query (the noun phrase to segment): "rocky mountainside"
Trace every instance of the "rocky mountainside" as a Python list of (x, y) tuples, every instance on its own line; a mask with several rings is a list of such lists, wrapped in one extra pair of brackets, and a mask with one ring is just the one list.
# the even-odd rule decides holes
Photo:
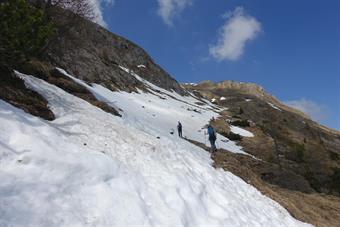
[[(143, 85), (137, 80), (130, 76), (125, 72), (121, 70), (119, 66), (128, 68), (150, 82), (162, 88), (169, 90), (173, 90), (181, 94), (185, 94), (184, 90), (169, 74), (156, 64), (153, 60), (143, 49), (132, 42), (118, 35), (113, 34), (100, 26), (63, 10), (59, 9), (62, 12), (52, 12), (52, 16), (55, 18), (58, 34), (50, 43), (44, 53), (41, 59), (55, 66), (67, 69), (71, 73), (79, 78), (88, 82), (94, 82), (102, 84), (114, 90), (121, 90), (132, 91), (138, 88), (143, 89)], [(65, 16), (59, 19), (60, 14)]]
[[(143, 49), (132, 42), (120, 36), (113, 34), (97, 24), (82, 18), (66, 10), (58, 8), (51, 8), (49, 11), (49, 17), (51, 17), (56, 28), (56, 33), (39, 55), (22, 64), (17, 64), (16, 69), (24, 73), (38, 77), (90, 102), (106, 111), (119, 116), (118, 110), (115, 110), (107, 104), (98, 100), (84, 88), (58, 73), (57, 67), (65, 69), (74, 76), (89, 83), (94, 83), (102, 85), (113, 91), (125, 91), (130, 92), (147, 91), (150, 87), (143, 83), (130, 73), (137, 74), (142, 78), (156, 85), (169, 91), (174, 91), (182, 95), (187, 95), (185, 89), (165, 71), (152, 60), (152, 59)], [(17, 90), (14, 88), (9, 90), (13, 99), (8, 101), (17, 106), (24, 109), (37, 116), (42, 116), (46, 119), (53, 119), (45, 114), (50, 111), (46, 105), (42, 107), (32, 105), (28, 111), (28, 107), (31, 102), (28, 98), (34, 99), (33, 95), (21, 100), (14, 99)], [(8, 71), (7, 66), (1, 65), (2, 72), (7, 78), (11, 77)], [(0, 93), (0, 98), (7, 99), (7, 92)], [(21, 93), (30, 93), (29, 89), (22, 87)]]

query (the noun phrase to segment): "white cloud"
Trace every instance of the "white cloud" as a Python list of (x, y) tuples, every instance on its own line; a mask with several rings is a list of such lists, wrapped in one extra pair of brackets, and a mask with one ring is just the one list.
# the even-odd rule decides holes
[(104, 27), (108, 27), (104, 20), (103, 15), (103, 6), (107, 6), (111, 5), (111, 7), (114, 3), (114, 0), (94, 0), (76, 1), (72, 1), (62, 0), (64, 1), (57, 0), (53, 0), (54, 4), (59, 4), (60, 7), (70, 10), (77, 14), (84, 16), (88, 19), (90, 19), (94, 22)]
[(291, 107), (299, 110), (311, 117), (313, 120), (318, 121), (324, 120), (328, 118), (329, 113), (329, 109), (325, 106), (303, 98), (302, 99), (289, 101), (286, 101), (285, 104)]
[(261, 32), (261, 24), (255, 18), (248, 15), (246, 13), (242, 7), (238, 7), (232, 12), (228, 12), (222, 17), (227, 18), (227, 20), (220, 30), (219, 38), (218, 39), (217, 44), (210, 46), (209, 51), (210, 55), (216, 59), (220, 61), (225, 60), (238, 60), (242, 55), (244, 51), (245, 45), (247, 42), (256, 38), (259, 32)]
[(105, 5), (112, 5), (114, 4), (114, 0), (88, 0), (91, 6), (92, 6), (94, 18), (93, 17), (93, 22), (94, 22), (104, 27), (107, 27), (107, 25), (105, 21), (104, 22), (103, 14), (103, 10), (102, 6)]
[(181, 12), (187, 7), (192, 4), (192, 1), (194, 0), (157, 0), (158, 2), (159, 7), (158, 9), (158, 13), (162, 18), (166, 25), (172, 26), (173, 24), (173, 19), (175, 15), (180, 13)]

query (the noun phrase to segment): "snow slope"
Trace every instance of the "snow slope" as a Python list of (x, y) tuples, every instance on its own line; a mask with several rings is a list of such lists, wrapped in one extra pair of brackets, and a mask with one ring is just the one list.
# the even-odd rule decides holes
[[(170, 92), (154, 85), (143, 79), (128, 69), (121, 67), (121, 69), (129, 73), (148, 86), (150, 93), (139, 93), (113, 92), (100, 85), (94, 84), (90, 86), (66, 73), (63, 69), (58, 69), (63, 73), (78, 83), (88, 88), (98, 99), (123, 110), (122, 114), (125, 124), (130, 125), (146, 132), (156, 137), (160, 136), (174, 138), (177, 132), (173, 135), (169, 133), (176, 130), (177, 122), (180, 121), (183, 126), (183, 136), (193, 140), (199, 141), (208, 145), (207, 134), (205, 126), (212, 117), (217, 117), (218, 115), (213, 109), (218, 107), (212, 104), (206, 104), (202, 106), (195, 104), (198, 100), (192, 96), (182, 96), (174, 92)], [(232, 152), (246, 154), (234, 141), (231, 141), (221, 135), (217, 135), (217, 147), (226, 149)]]
[[(147, 125), (138, 119), (134, 122), (127, 116), (123, 119), (117, 118), (62, 90), (39, 79), (21, 74), (28, 86), (42, 94), (49, 102), (50, 107), (56, 115), (56, 120), (49, 122), (32, 116), (0, 100), (0, 131), (5, 133), (0, 133), (0, 226), (243, 226), (310, 226), (292, 218), (279, 204), (264, 196), (254, 188), (230, 173), (211, 167), (212, 162), (207, 152), (183, 140), (162, 136), (158, 139), (153, 135), (163, 131), (154, 131), (154, 126)], [(137, 106), (135, 112), (141, 111)]]

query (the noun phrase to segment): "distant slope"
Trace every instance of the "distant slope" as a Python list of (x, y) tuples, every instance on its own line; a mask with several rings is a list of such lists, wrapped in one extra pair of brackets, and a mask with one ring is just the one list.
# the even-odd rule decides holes
[(260, 86), (254, 83), (248, 83), (233, 81), (226, 80), (215, 83), (208, 81), (203, 81), (197, 84), (185, 84), (185, 86), (191, 90), (198, 91), (206, 97), (211, 99), (214, 98), (218, 100), (221, 96), (221, 93), (233, 94), (233, 93), (237, 94), (241, 94), (245, 95), (254, 96), (260, 99), (269, 103), (274, 104), (285, 110), (299, 114), (306, 118), (310, 117), (300, 111), (287, 106), (278, 101), (274, 96), (268, 93)]
[[(269, 182), (282, 186), (290, 189), (309, 192), (314, 191), (336, 195), (340, 196), (340, 186), (339, 182), (340, 166), (340, 135), (337, 131), (328, 129), (316, 123), (299, 111), (293, 109), (282, 104), (275, 98), (264, 91), (265, 90), (255, 84), (243, 83), (231, 81), (224, 81), (219, 83), (203, 82), (196, 85), (184, 85), (194, 93), (210, 99), (214, 99), (216, 104), (229, 108), (222, 114), (229, 122), (241, 123), (247, 121), (251, 123), (248, 128), (254, 132), (255, 138), (245, 138), (237, 144), (244, 145), (246, 151), (256, 156), (269, 162), (280, 166), (280, 170), (276, 171), (270, 170), (262, 176)], [(220, 129), (228, 132), (229, 126), (225, 124)], [(287, 171), (286, 176), (282, 178), (282, 174)], [(221, 123), (216, 122), (217, 126)]]

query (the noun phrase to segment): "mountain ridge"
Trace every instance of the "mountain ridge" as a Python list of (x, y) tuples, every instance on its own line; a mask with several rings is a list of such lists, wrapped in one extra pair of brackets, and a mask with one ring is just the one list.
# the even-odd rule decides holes
[[(287, 111), (293, 112), (311, 120), (311, 117), (305, 113), (295, 108), (288, 106), (284, 103), (276, 98), (273, 94), (268, 93), (263, 87), (253, 82), (241, 82), (233, 80), (224, 80), (215, 82), (208, 80), (204, 80), (197, 83), (182, 83), (183, 86), (188, 88), (193, 91), (200, 90), (204, 94), (206, 98), (211, 99), (215, 98), (216, 99), (222, 98), (215, 95), (208, 91), (215, 89), (221, 89), (234, 90), (239, 93), (242, 93), (248, 95), (252, 95), (265, 100), (274, 104)], [(317, 122), (314, 122), (322, 129), (335, 134), (340, 135), (340, 130), (335, 129)], [(204, 92), (201, 90), (206, 90)]]

